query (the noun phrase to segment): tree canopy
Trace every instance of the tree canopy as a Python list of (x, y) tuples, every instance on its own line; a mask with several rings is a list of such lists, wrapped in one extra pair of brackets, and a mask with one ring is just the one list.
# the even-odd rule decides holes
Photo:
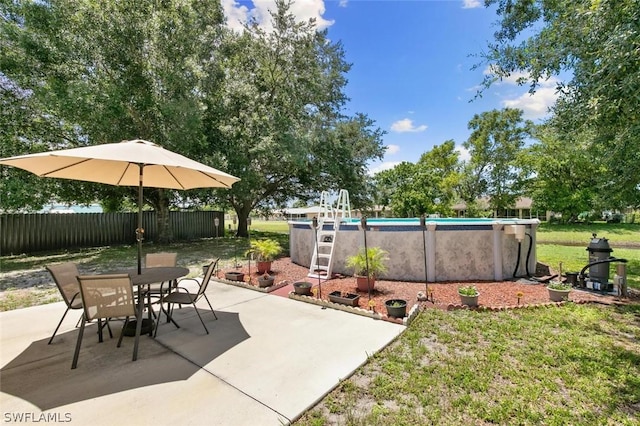
[(522, 119), (523, 114), (521, 110), (510, 108), (499, 110), (494, 110), (475, 115), (467, 125), (472, 132), (463, 145), (469, 152), (471, 158), (465, 166), (463, 182), (460, 191), (460, 197), (468, 203), (474, 202), (478, 197), (487, 196), (491, 207), (496, 210), (506, 209), (514, 205), (515, 201), (522, 192), (522, 179), (521, 168), (518, 159), (520, 153), (533, 128), (533, 123)]
[[(0, 91), (3, 156), (138, 138), (142, 138), (242, 178), (230, 191), (194, 191), (178, 194), (168, 190), (145, 190), (146, 202), (157, 210), (163, 239), (171, 239), (167, 221), (169, 205), (177, 200), (232, 206), (239, 215), (239, 233), (246, 236), (246, 218), (254, 207), (267, 208), (326, 189), (349, 188), (356, 200), (364, 198), (367, 187), (366, 162), (382, 156), (381, 132), (366, 115), (343, 116), (347, 65), (340, 43), (328, 41), (326, 32), (316, 32), (311, 22), (296, 22), (289, 10), (289, 2), (278, 0), (273, 14), (274, 30), (267, 32), (253, 21), (242, 34), (226, 29), (220, 3), (207, 0), (163, 1), (142, 0), (134, 2), (77, 0), (21, 1), (0, 4)], [(86, 202), (97, 199), (114, 209), (134, 191), (95, 184), (38, 179), (11, 168), (3, 168), (3, 200), (4, 206), (38, 208), (39, 204), (56, 197), (59, 201)], [(27, 183), (37, 183), (41, 197), (29, 194)]]
[(529, 84), (531, 92), (535, 91), (539, 83), (555, 75), (570, 75), (569, 79), (558, 86), (560, 97), (553, 109), (552, 125), (556, 133), (565, 144), (571, 144), (575, 135), (579, 135), (580, 143), (585, 147), (594, 147), (593, 152), (601, 154), (602, 166), (608, 169), (607, 179), (596, 184), (600, 193), (606, 191), (610, 193), (610, 201), (615, 207), (640, 206), (640, 177), (637, 167), (640, 161), (640, 99), (637, 95), (640, 91), (640, 0), (486, 0), (484, 4), (496, 6), (499, 20), (495, 39), (484, 56), (491, 72), (485, 80), (485, 87), (502, 78), (517, 75), (521, 84)]
[(238, 214), (238, 235), (246, 235), (246, 219), (254, 208), (282, 205), (292, 198), (306, 198), (325, 190), (349, 189), (356, 204), (364, 198), (367, 185), (366, 165), (369, 160), (382, 157), (384, 151), (381, 141), (382, 133), (366, 115), (343, 116), (345, 76), (351, 66), (344, 61), (344, 53), (340, 43), (328, 41), (326, 31), (317, 32), (312, 22), (297, 22), (289, 12), (287, 3), (278, 0), (276, 11), (272, 12), (273, 31), (267, 32), (254, 22), (247, 25), (244, 33), (227, 32), (224, 42), (225, 50), (221, 58), (225, 74), (217, 94), (207, 97), (207, 138), (210, 152), (223, 159), (226, 171), (243, 179), (228, 192), (228, 202)]
[(456, 187), (460, 178), (460, 164), (454, 141), (450, 139), (441, 145), (437, 145), (431, 150), (423, 154), (417, 163), (403, 162), (393, 168), (377, 173), (375, 177), (377, 191), (376, 204), (389, 207), (395, 217), (415, 217), (424, 214), (439, 214), (443, 216), (451, 216), (453, 203), (457, 200)]

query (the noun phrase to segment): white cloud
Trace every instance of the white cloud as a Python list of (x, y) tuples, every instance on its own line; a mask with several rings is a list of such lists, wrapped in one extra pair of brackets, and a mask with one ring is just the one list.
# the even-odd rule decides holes
[[(550, 107), (554, 105), (558, 97), (558, 93), (556, 93), (556, 87), (559, 81), (556, 77), (551, 77), (546, 80), (539, 82), (539, 85), (534, 94), (527, 92), (519, 94), (505, 95), (501, 101), (502, 106), (511, 108), (515, 108), (523, 110), (523, 117), (529, 119), (534, 120), (542, 118), (548, 115)], [(528, 80), (528, 73), (516, 72), (493, 84), (498, 85), (503, 85), (523, 87), (529, 87), (526, 83)], [(487, 67), (484, 71), (484, 75), (492, 75), (491, 67)], [(524, 81), (525, 86), (520, 86), (518, 81)]]
[(479, 0), (463, 0), (463, 8), (467, 9), (474, 8), (478, 8), (482, 7), (482, 2)]
[(469, 161), (471, 157), (469, 152), (465, 147), (461, 145), (457, 145), (453, 150), (459, 153), (459, 160), (465, 162)]
[(391, 130), (397, 132), (401, 133), (410, 132), (422, 132), (427, 129), (427, 125), (414, 126), (413, 122), (410, 118), (406, 118), (395, 122), (391, 125)]
[(347, 7), (348, 1), (349, 0), (339, 0), (339, 6), (342, 7)]
[(391, 169), (401, 163), (401, 162), (397, 161), (391, 162), (386, 161), (381, 163), (374, 167), (370, 168), (369, 169), (368, 174), (371, 176), (375, 175), (375, 174), (385, 170)]
[[(222, 0), (222, 5), (224, 13), (227, 19), (227, 26), (236, 31), (242, 31), (244, 22), (245, 23), (250, 19), (255, 19), (261, 27), (266, 31), (270, 31), (273, 29), (270, 12), (276, 10), (275, 0), (252, 0), (253, 8), (248, 8), (247, 6), (241, 5), (236, 0)], [(334, 21), (324, 19), (322, 15), (326, 12), (324, 0), (298, 0), (292, 2), (289, 11), (295, 16), (297, 21), (307, 21), (312, 18), (315, 18), (316, 29), (321, 30), (333, 25)]]
[(549, 113), (549, 108), (555, 104), (558, 96), (554, 87), (549, 87), (548, 85), (544, 85), (533, 94), (525, 93), (516, 98), (503, 100), (502, 103), (505, 107), (521, 109), (524, 112), (523, 117), (532, 120), (543, 118)]
[(395, 154), (399, 152), (400, 151), (400, 147), (397, 145), (391, 144), (386, 147), (386, 154)]
[(249, 9), (245, 6), (241, 6), (234, 0), (222, 0), (222, 6), (225, 16), (227, 20), (227, 26), (235, 31), (240, 32), (243, 28), (243, 24), (247, 21), (249, 13)]

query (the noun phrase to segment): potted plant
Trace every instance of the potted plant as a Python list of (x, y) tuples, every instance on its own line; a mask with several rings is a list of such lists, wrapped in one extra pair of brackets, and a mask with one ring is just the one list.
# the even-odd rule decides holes
[(255, 240), (251, 242), (251, 248), (246, 253), (246, 255), (255, 254), (256, 266), (259, 274), (263, 274), (269, 272), (271, 269), (272, 261), (282, 252), (282, 248), (278, 241), (271, 239), (265, 239), (261, 240)]
[(265, 287), (269, 287), (273, 285), (275, 277), (266, 273), (265, 273), (259, 277), (258, 278), (258, 286), (263, 288)]
[(311, 295), (312, 284), (309, 282), (300, 281), (298, 282), (294, 282), (293, 285), (295, 294), (302, 295)]
[(387, 316), (392, 317), (402, 318), (406, 316), (407, 301), (402, 299), (391, 299), (386, 301), (385, 302), (385, 306), (387, 310)]
[(471, 285), (466, 286), (462, 286), (458, 288), (458, 293), (460, 296), (462, 304), (474, 307), (478, 305), (478, 301), (479, 293), (475, 286)]
[[(374, 290), (375, 280), (378, 275), (388, 271), (385, 263), (388, 259), (387, 252), (379, 247), (369, 247), (365, 253), (365, 249), (361, 248), (356, 255), (348, 257), (346, 261), (346, 266), (354, 268), (354, 274), (356, 278), (357, 287), (359, 291)], [(367, 270), (368, 272), (368, 280), (367, 277)]]
[(550, 300), (553, 302), (558, 302), (568, 300), (569, 294), (572, 289), (572, 285), (556, 281), (551, 281), (547, 286), (549, 294)]

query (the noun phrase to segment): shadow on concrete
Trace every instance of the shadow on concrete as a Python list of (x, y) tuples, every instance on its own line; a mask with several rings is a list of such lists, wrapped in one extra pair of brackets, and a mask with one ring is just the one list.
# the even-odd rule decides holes
[(33, 342), (20, 354), (0, 370), (0, 387), (2, 391), (30, 402), (42, 410), (46, 410), (89, 399), (157, 384), (188, 379), (205, 365), (250, 337), (242, 325), (237, 313), (216, 311), (219, 320), (213, 320), (211, 311), (203, 309), (199, 310), (210, 332), (207, 336), (192, 307), (175, 310), (174, 317), (181, 328), (177, 329), (171, 324), (161, 324), (156, 341), (144, 334), (141, 338), (137, 362), (131, 362), (134, 338), (125, 337), (120, 348), (116, 346), (122, 323), (112, 322), (113, 338), (109, 338), (107, 332), (103, 343), (98, 343), (95, 325), (89, 325), (85, 332), (77, 370), (70, 370), (78, 329), (57, 335), (52, 344), (47, 344), (48, 338)]

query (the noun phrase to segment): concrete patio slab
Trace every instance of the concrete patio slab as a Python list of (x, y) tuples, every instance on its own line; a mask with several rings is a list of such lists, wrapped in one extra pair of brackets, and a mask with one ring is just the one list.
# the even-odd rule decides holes
[(218, 317), (216, 322), (203, 299), (197, 306), (210, 333), (206, 334), (193, 308), (175, 309), (175, 318), (181, 329), (162, 321), (156, 340), (142, 335), (138, 361), (131, 362), (133, 338), (125, 338), (121, 348), (115, 348), (120, 325), (113, 325), (114, 338), (99, 344), (92, 327), (85, 333), (78, 369), (70, 369), (77, 332), (74, 328), (79, 312), (70, 312), (53, 344), (47, 345), (47, 340), (64, 310), (64, 305), (60, 303), (0, 313), (0, 403), (4, 423), (28, 420), (33, 423), (42, 423), (42, 416), (63, 420), (70, 418), (72, 424), (155, 424), (279, 425), (288, 423), (299, 416), (375, 353), (405, 330), (402, 326), (215, 282), (211, 282), (207, 293)]

